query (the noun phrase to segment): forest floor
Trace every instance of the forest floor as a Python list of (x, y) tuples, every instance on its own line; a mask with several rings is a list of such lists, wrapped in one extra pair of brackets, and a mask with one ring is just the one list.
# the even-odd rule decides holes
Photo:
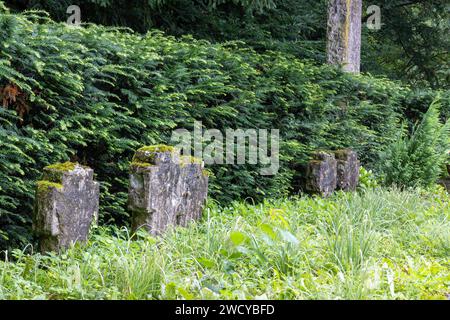
[(126, 229), (107, 227), (95, 228), (88, 245), (77, 245), (61, 255), (30, 254), (32, 247), (10, 252), (6, 261), (0, 262), (0, 298), (5, 299), (448, 299), (450, 291), (450, 206), (447, 193), (441, 188), (433, 191), (417, 190), (404, 191), (380, 189), (373, 189), (351, 194), (338, 193), (329, 199), (308, 197), (274, 200), (254, 205), (237, 202), (223, 209), (212, 203), (208, 204), (203, 220), (188, 227), (171, 230), (164, 237), (156, 238), (140, 232), (136, 240), (131, 240)]

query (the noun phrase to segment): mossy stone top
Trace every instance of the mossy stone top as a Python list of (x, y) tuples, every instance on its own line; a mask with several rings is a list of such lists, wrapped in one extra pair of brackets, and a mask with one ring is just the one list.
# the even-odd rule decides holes
[(333, 152), (331, 151), (324, 150), (320, 150), (318, 151), (317, 151), (312, 154), (312, 161), (327, 161), (325, 160), (335, 159), (335, 156)]
[(175, 153), (176, 149), (174, 147), (165, 145), (155, 145), (153, 146), (145, 146), (137, 150), (132, 160), (131, 167), (134, 168), (141, 168), (150, 167), (160, 162), (167, 162), (172, 158)]
[(159, 145), (145, 146), (137, 150), (132, 160), (131, 165), (131, 169), (139, 169), (151, 167), (163, 163), (173, 163), (183, 165), (193, 164), (197, 164), (201, 165), (203, 164), (202, 160), (191, 156), (180, 156), (180, 150), (175, 147), (161, 144)]
[(63, 163), (58, 163), (45, 167), (42, 180), (37, 182), (37, 188), (38, 192), (45, 192), (49, 190), (54, 188), (59, 189), (63, 189), (63, 179), (64, 175), (77, 170), (79, 168), (85, 170), (90, 168), (79, 165), (81, 164), (70, 162), (65, 162)]

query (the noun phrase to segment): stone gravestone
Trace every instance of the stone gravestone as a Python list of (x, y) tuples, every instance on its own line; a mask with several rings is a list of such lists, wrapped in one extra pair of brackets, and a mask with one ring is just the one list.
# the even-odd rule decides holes
[(312, 193), (316, 193), (321, 195), (325, 197), (330, 196), (335, 190), (337, 186), (337, 162), (335, 158), (334, 154), (322, 151), (313, 153), (313, 158), (308, 164), (306, 178), (306, 190)]
[(334, 152), (337, 163), (337, 188), (344, 191), (355, 191), (358, 185), (359, 181), (359, 177), (360, 163), (356, 152), (350, 149), (344, 149), (342, 150), (338, 150)]
[(163, 145), (142, 147), (135, 154), (131, 165), (128, 207), (132, 214), (132, 230), (135, 231), (142, 227), (154, 235), (160, 235), (170, 226), (180, 225), (185, 226), (191, 221), (201, 218), (203, 206), (207, 198), (208, 184), (208, 178), (202, 161), (192, 157), (179, 156), (179, 151), (172, 147)]
[(99, 184), (93, 180), (93, 170), (78, 164), (68, 162), (63, 164), (56, 164), (44, 168), (44, 172), (42, 180), (38, 181), (35, 202), (33, 222), (33, 229), (39, 240), (39, 247), (41, 252), (56, 251), (58, 252), (69, 247), (72, 244), (76, 242), (84, 242), (87, 240), (90, 227), (93, 220), (97, 220), (99, 204)]

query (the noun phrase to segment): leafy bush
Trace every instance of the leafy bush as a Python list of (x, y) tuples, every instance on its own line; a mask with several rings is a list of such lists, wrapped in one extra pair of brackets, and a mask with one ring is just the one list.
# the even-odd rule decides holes
[(129, 162), (135, 149), (142, 145), (168, 143), (173, 129), (182, 128), (192, 129), (194, 120), (201, 121), (206, 128), (279, 129), (282, 137), (280, 173), (274, 177), (261, 177), (257, 165), (212, 166), (210, 196), (222, 203), (228, 203), (234, 199), (250, 197), (257, 201), (264, 197), (285, 195), (301, 186), (302, 170), (312, 150), (318, 148), (330, 149), (350, 146), (357, 150), (368, 169), (373, 167), (385, 145), (396, 138), (398, 116), (409, 90), (387, 80), (345, 74), (329, 66), (317, 66), (279, 52), (257, 53), (239, 42), (213, 44), (188, 37), (176, 39), (155, 31), (141, 36), (127, 30), (90, 25), (82, 28), (75, 28), (52, 22), (45, 13), (31, 11), (19, 15), (0, 13), (0, 139), (0, 247), (15, 246), (31, 241), (29, 230), (35, 184), (43, 167), (52, 163), (71, 160), (93, 167), (101, 184), (101, 222), (122, 225), (128, 222), (126, 206)]
[[(157, 28), (172, 35), (192, 34), (196, 38), (206, 39), (215, 42), (234, 40), (244, 41), (258, 51), (274, 50), (288, 52), (302, 58), (309, 58), (319, 62), (325, 62), (327, 5), (328, 0), (145, 0), (79, 0), (75, 2), (82, 8), (82, 21), (113, 26), (125, 26), (144, 33), (153, 28)], [(362, 51), (361, 67), (363, 71), (386, 76), (392, 79), (399, 79), (418, 88), (430, 87), (447, 89), (450, 83), (448, 70), (449, 60), (448, 50), (449, 44), (449, 23), (450, 13), (447, 0), (408, 1), (400, 0), (378, 0), (376, 4), (380, 7), (383, 14), (382, 21), (383, 27), (379, 30), (371, 30), (363, 24)], [(7, 5), (15, 10), (42, 9), (50, 12), (52, 17), (58, 21), (66, 21), (68, 15), (66, 11), (72, 0), (6, 0)], [(363, 0), (363, 23), (371, 16), (366, 11), (373, 1)]]
[(419, 190), (405, 191), (376, 189), (361, 193), (339, 194), (330, 199), (310, 198), (270, 201), (255, 206), (236, 202), (223, 208), (211, 204), (207, 210), (204, 221), (170, 231), (163, 237), (153, 238), (143, 232), (138, 240), (131, 241), (125, 229), (109, 228), (97, 228), (86, 247), (77, 245), (61, 255), (30, 255), (31, 249), (13, 251), (14, 262), (0, 261), (0, 299), (263, 299), (445, 299), (448, 292), (450, 269), (448, 258), (450, 251), (450, 205), (447, 194), (440, 189), (433, 193)]
[(396, 184), (403, 187), (424, 186), (430, 186), (436, 182), (443, 172), (444, 166), (448, 162), (450, 149), (450, 119), (444, 124), (440, 122), (440, 104), (438, 99), (432, 104), (420, 123), (414, 129), (413, 133), (409, 136), (406, 129), (402, 132), (397, 141), (390, 145), (382, 161), (382, 170), (384, 173), (385, 183), (388, 185)]

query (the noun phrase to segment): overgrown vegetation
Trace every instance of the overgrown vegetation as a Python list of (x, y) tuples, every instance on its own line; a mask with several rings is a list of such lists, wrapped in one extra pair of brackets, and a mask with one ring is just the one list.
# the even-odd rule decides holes
[(446, 171), (445, 165), (449, 163), (450, 151), (450, 119), (441, 124), (440, 118), (441, 114), (439, 100), (436, 100), (430, 107), (420, 123), (415, 126), (411, 135), (406, 130), (400, 131), (399, 138), (390, 145), (380, 163), (379, 170), (384, 173), (384, 177), (386, 185), (391, 185), (396, 184), (402, 187), (424, 186), (431, 187)]
[[(154, 31), (142, 36), (126, 30), (92, 25), (80, 29), (52, 22), (43, 12), (28, 12), (23, 14), (0, 13), (0, 88), (2, 104), (0, 112), (0, 247), (23, 245), (31, 241), (29, 229), (35, 185), (44, 166), (68, 160), (91, 166), (101, 184), (101, 221), (122, 225), (127, 223), (126, 198), (129, 165), (134, 150), (141, 146), (168, 142), (173, 129), (180, 128), (192, 129), (194, 120), (202, 121), (204, 128), (243, 128), (280, 129), (282, 137), (280, 173), (275, 177), (261, 177), (257, 166), (212, 166), (210, 196), (223, 203), (250, 197), (256, 201), (272, 196), (282, 196), (299, 189), (302, 169), (312, 149), (350, 147), (358, 151), (367, 167), (372, 168), (387, 144), (397, 138), (397, 124), (411, 91), (385, 79), (344, 74), (329, 66), (318, 66), (279, 52), (257, 53), (240, 42), (213, 44), (187, 36), (177, 40)], [(422, 103), (426, 103), (436, 94), (432, 93)]]
[[(157, 28), (175, 36), (191, 34), (196, 38), (217, 42), (232, 40), (244, 41), (249, 45), (259, 51), (273, 50), (287, 52), (302, 58), (309, 58), (319, 63), (325, 63), (325, 50), (327, 7), (327, 0), (149, 0), (77, 0), (81, 8), (83, 21), (115, 26), (127, 26), (139, 32), (144, 33), (151, 29)], [(412, 84), (417, 88), (429, 87), (449, 89), (449, 25), (450, 13), (447, 0), (419, 0), (415, 1), (389, 0), (368, 1), (363, 0), (363, 22), (370, 16), (366, 11), (369, 6), (376, 5), (380, 6), (382, 29), (373, 31), (363, 26), (362, 71), (385, 76)], [(43, 9), (51, 13), (52, 17), (58, 21), (66, 21), (68, 15), (66, 11), (68, 6), (73, 4), (71, 0), (7, 0), (8, 4), (17, 10), (34, 9)]]
[(211, 203), (202, 221), (189, 227), (172, 230), (162, 238), (153, 238), (142, 232), (139, 240), (131, 241), (127, 230), (114, 228), (98, 228), (86, 246), (78, 245), (61, 255), (27, 255), (34, 250), (30, 247), (9, 253), (9, 259), (15, 258), (15, 263), (7, 261), (0, 262), (0, 298), (15, 299), (255, 299), (259, 298), (280, 299), (445, 299), (450, 290), (450, 206), (447, 195), (441, 188), (429, 193), (423, 190), (407, 191), (373, 189), (359, 194), (338, 194), (330, 199), (310, 198), (270, 201), (257, 205), (237, 203), (221, 208)]
[[(351, 75), (325, 64), (326, 1), (270, 0), (131, 0), (80, 0), (83, 21), (108, 25), (85, 24), (80, 28), (65, 25), (69, 0), (0, 1), (0, 258), (0, 299), (414, 299), (448, 299), (450, 292), (450, 204), (447, 191), (435, 185), (439, 177), (448, 182), (450, 138), (450, 94), (448, 90), (448, 8), (445, 0), (415, 1), (381, 0), (382, 29), (374, 32), (363, 27), (362, 70), (374, 74)], [(205, 129), (280, 129), (280, 172), (275, 176), (261, 176), (259, 165), (213, 165), (203, 171), (210, 176), (209, 201), (202, 220), (184, 228), (172, 229), (161, 237), (153, 237), (144, 232), (132, 236), (128, 231), (127, 192), (130, 167), (153, 163), (152, 155), (132, 156), (137, 151), (170, 150), (170, 134), (177, 128), (193, 129), (195, 121), (200, 121)], [(100, 227), (95, 226), (87, 244), (77, 244), (65, 252), (42, 255), (34, 252), (35, 244), (31, 231), (34, 194), (62, 187), (60, 176), (63, 171), (73, 169), (76, 163), (94, 168), (100, 187)], [(336, 193), (329, 199), (303, 195), (305, 166), (313, 150), (350, 148), (356, 150), (363, 164), (357, 193)], [(56, 173), (42, 181), (42, 169), (50, 166)], [(200, 160), (189, 156), (182, 156), (187, 163)]]

